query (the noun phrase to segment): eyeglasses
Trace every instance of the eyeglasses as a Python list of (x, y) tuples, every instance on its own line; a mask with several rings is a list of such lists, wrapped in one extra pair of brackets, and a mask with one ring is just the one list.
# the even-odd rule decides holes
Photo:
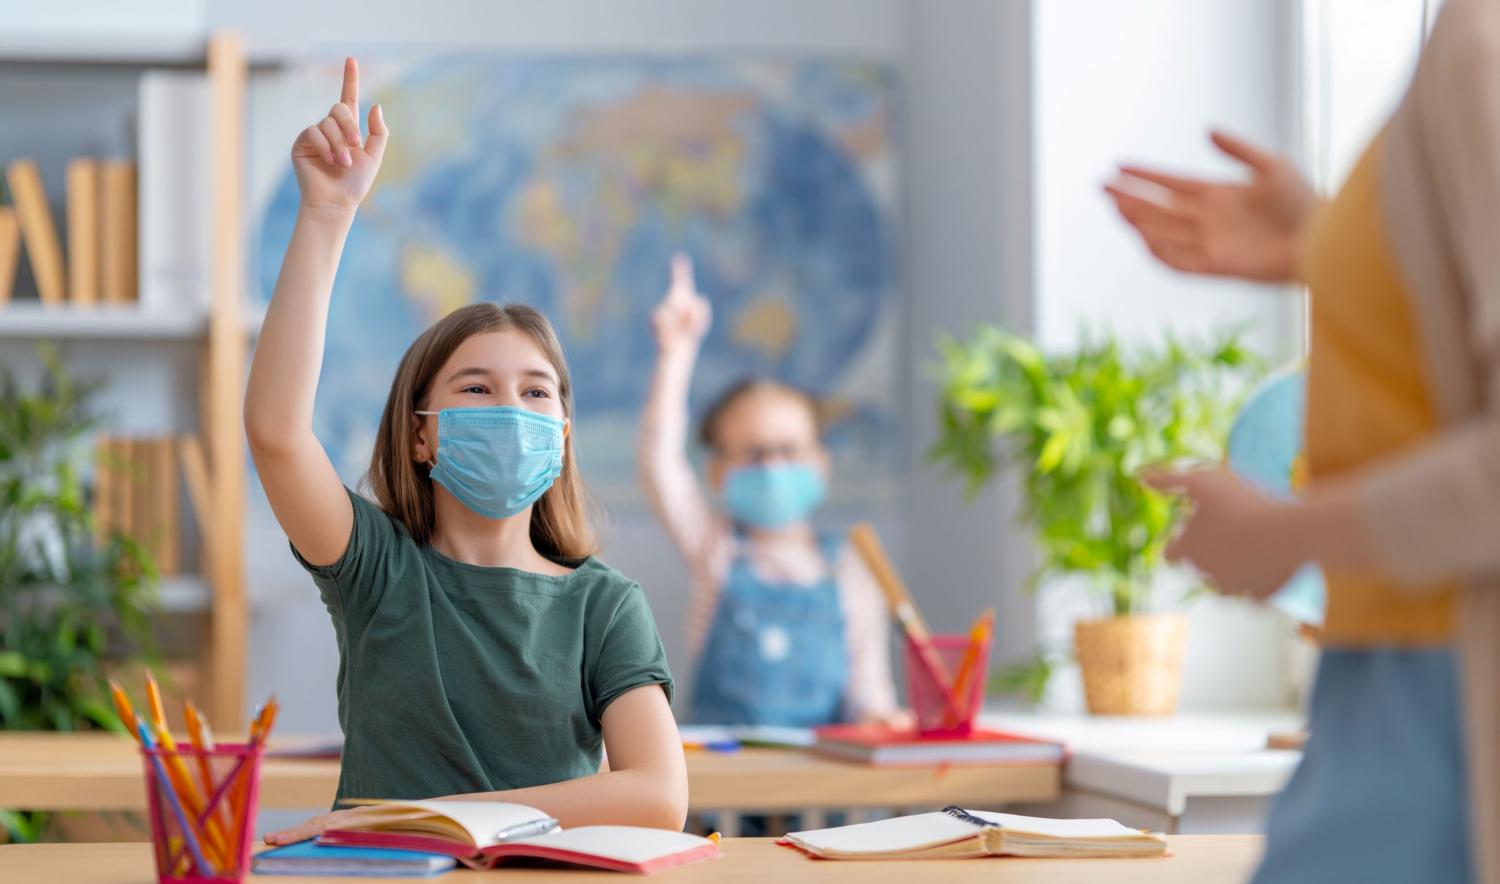
[(775, 461), (800, 461), (810, 459), (815, 451), (815, 447), (794, 443), (784, 443), (762, 446), (748, 446), (741, 448), (725, 448), (720, 451), (721, 456), (730, 463), (759, 465)]

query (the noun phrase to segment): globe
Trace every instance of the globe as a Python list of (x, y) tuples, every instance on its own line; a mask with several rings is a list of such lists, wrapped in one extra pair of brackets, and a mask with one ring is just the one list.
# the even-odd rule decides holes
[[(1269, 494), (1282, 498), (1292, 498), (1298, 490), (1305, 410), (1305, 373), (1300, 367), (1282, 371), (1263, 382), (1253, 391), (1232, 423), (1227, 448), (1228, 467), (1235, 473)], [(1312, 624), (1322, 623), (1325, 608), (1323, 579), (1319, 568), (1310, 564), (1304, 566), (1271, 597), (1271, 604), (1297, 620)]]

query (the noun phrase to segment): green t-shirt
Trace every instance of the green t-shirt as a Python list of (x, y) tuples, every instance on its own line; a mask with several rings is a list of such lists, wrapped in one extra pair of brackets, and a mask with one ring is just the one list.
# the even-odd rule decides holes
[(649, 606), (639, 585), (593, 558), (560, 563), (577, 569), (559, 576), (464, 564), (414, 541), (400, 522), (351, 490), (355, 522), (347, 550), (335, 564), (319, 568), (294, 555), (313, 576), (333, 620), (340, 656), (337, 684), (339, 722), (345, 735), (338, 798), (419, 798), (547, 784), (595, 773), (601, 764), (601, 714), (616, 697), (641, 685), (662, 684), (670, 701), (673, 683)]

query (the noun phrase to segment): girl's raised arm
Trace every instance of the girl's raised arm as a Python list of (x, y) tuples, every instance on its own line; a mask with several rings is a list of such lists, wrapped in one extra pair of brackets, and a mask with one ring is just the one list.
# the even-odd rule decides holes
[(319, 123), (302, 131), (292, 146), (292, 160), (301, 198), (295, 226), (256, 348), (245, 400), (245, 424), (250, 450), (273, 511), (297, 551), (314, 566), (337, 562), (347, 547), (353, 524), (353, 509), (341, 481), (313, 430), (313, 408), (322, 357), (330, 296), (343, 245), (358, 206), (368, 192), (380, 165), (388, 133), (379, 106), (371, 107), (368, 119), (369, 138), (361, 140), (358, 112), (358, 67), (353, 57), (345, 61), (341, 99)]
[(658, 357), (640, 424), (638, 459), (638, 475), (653, 509), (679, 550), (690, 560), (702, 554), (713, 523), (712, 510), (704, 496), (687, 455), (689, 388), (699, 349), (711, 323), (710, 302), (697, 292), (691, 260), (681, 253), (672, 260), (670, 288), (652, 315), (652, 328), (658, 344)]

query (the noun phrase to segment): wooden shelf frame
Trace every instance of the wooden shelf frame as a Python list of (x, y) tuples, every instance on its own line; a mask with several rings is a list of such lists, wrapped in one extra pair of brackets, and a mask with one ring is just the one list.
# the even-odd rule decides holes
[(203, 402), (200, 428), (207, 457), (210, 517), (199, 521), (208, 554), (206, 573), (212, 590), (207, 656), (208, 679), (207, 710), (216, 731), (237, 732), (244, 728), (249, 624), (244, 564), (246, 449), (242, 419), (247, 345), (242, 309), (244, 273), (243, 230), (245, 179), (245, 128), (248, 63), (240, 38), (230, 31), (211, 35), (206, 52), (211, 115), (213, 227), (210, 276), (211, 296), (205, 357), (206, 369), (200, 387)]

